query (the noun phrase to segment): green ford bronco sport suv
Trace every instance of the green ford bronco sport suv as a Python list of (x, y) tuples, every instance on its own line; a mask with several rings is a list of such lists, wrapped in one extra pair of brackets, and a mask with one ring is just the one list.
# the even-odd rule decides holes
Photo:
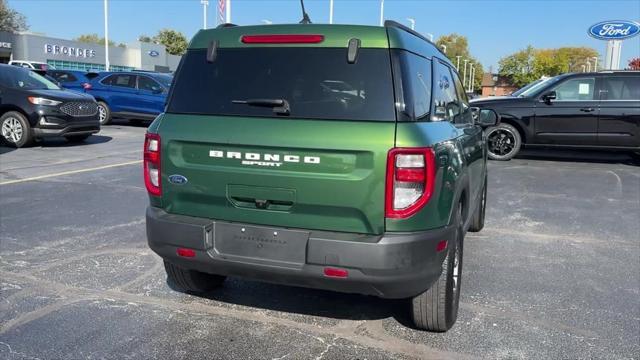
[(164, 259), (169, 282), (188, 292), (204, 292), (221, 285), (227, 275), (262, 281), (397, 299), (405, 298), (416, 328), (446, 332), (456, 321), (461, 284), (464, 232), (481, 230), (484, 222), (487, 176), (484, 127), (497, 124), (496, 112), (470, 108), (458, 74), (446, 56), (421, 35), (395, 22), (387, 22), (384, 27), (304, 24), (298, 25), (234, 26), (230, 24), (196, 33), (175, 75), (166, 110), (150, 125), (144, 146), (144, 178), (150, 201), (146, 214), (148, 245)]

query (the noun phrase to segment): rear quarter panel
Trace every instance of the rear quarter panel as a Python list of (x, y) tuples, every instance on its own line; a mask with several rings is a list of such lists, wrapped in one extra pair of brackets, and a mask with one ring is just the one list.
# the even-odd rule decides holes
[(416, 214), (406, 219), (386, 219), (386, 231), (393, 232), (404, 232), (426, 230), (442, 227), (449, 224), (452, 208), (460, 193), (469, 181), (464, 181), (468, 177), (467, 170), (460, 146), (456, 140), (461, 135), (459, 130), (448, 122), (401, 122), (397, 124), (396, 147), (433, 147), (437, 166), (434, 192), (429, 202)]

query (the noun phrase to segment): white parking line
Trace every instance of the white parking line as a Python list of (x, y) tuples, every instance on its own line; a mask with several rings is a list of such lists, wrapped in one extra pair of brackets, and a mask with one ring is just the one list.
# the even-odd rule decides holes
[(74, 174), (88, 172), (105, 169), (136, 164), (142, 163), (142, 160), (136, 160), (132, 161), (114, 164), (96, 167), (69, 171), (57, 173), (38, 176), (27, 178), (0, 182), (0, 185), (6, 185), (25, 182), (39, 180), (47, 178), (55, 177)]

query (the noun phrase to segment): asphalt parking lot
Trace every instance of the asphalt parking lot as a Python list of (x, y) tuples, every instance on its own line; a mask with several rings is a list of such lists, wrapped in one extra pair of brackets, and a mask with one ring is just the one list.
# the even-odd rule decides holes
[(140, 162), (145, 128), (122, 123), (106, 127), (85, 144), (73, 145), (54, 140), (29, 148), (16, 150), (0, 147), (0, 359), (252, 358), (283, 359), (489, 358), (494, 359), (546, 358), (639, 358), (640, 350), (640, 166), (624, 154), (530, 151), (510, 162), (490, 162), (488, 210), (486, 230), (466, 237), (461, 307), (458, 322), (447, 334), (433, 334), (409, 329), (403, 302), (232, 279), (203, 298), (176, 292), (167, 284), (161, 260), (146, 245), (144, 212), (147, 202)]

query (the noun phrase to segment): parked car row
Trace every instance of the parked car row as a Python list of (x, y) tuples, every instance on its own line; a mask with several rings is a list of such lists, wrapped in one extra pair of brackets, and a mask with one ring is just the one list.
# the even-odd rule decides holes
[(11, 146), (20, 147), (30, 144), (37, 139), (53, 136), (62, 136), (71, 141), (82, 141), (92, 134), (98, 132), (101, 125), (108, 125), (113, 118), (124, 118), (133, 121), (153, 120), (163, 109), (172, 80), (172, 75), (152, 72), (135, 71), (121, 72), (89, 72), (74, 70), (57, 70), (35, 65), (28, 66), (18, 63), (0, 66), (0, 125), (3, 140)]

